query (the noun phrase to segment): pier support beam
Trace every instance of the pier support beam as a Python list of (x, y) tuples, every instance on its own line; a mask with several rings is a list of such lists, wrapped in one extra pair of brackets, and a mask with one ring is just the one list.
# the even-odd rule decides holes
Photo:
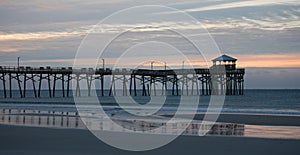
[(10, 98), (12, 98), (12, 77), (11, 73), (7, 74), (9, 75), (9, 93), (10, 91), (9, 95), (10, 93)]
[(37, 98), (36, 88), (35, 83), (35, 78), (34, 80), (35, 76), (32, 72), (31, 77), (32, 83), (33, 85), (34, 97)]
[(27, 78), (27, 74), (26, 73), (22, 76), (24, 76), (23, 85), (24, 83), (23, 90), (23, 96), (26, 97), (26, 86)]
[(51, 81), (50, 76), (52, 75), (48, 74), (47, 79), (48, 77), (47, 81), (48, 79), (48, 83), (49, 97), (51, 98), (52, 97), (51, 90)]
[(2, 73), (2, 77), (1, 77), (3, 85), (3, 88), (4, 98), (7, 98), (6, 87), (5, 73)]
[(16, 76), (18, 84), (20, 95), (21, 98), (23, 98), (22, 90), (21, 85), (21, 81), (19, 75), (19, 73), (17, 73)]

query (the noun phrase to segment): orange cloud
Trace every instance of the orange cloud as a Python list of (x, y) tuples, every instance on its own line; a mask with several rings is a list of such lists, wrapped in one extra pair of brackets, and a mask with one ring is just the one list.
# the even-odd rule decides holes
[(18, 47), (4, 46), (6, 45), (2, 46), (1, 44), (0, 48), (1, 46), (0, 51), (0, 53), (4, 53), (17, 52), (28, 50), (35, 50), (38, 48), (28, 47)]
[(47, 32), (43, 32), (25, 33), (14, 33), (10, 34), (0, 33), (0, 41), (4, 41), (19, 40), (33, 40), (50, 39), (66, 37), (70, 37), (79, 36), (84, 34), (84, 32), (78, 31), (67, 32), (45, 31)]
[(237, 55), (234, 57), (238, 58), (238, 66), (245, 67), (300, 67), (300, 53), (291, 53), (287, 54), (262, 54), (242, 55)]
[[(289, 53), (291, 54), (273, 54), (243, 55), (231, 55), (238, 59), (237, 63), (237, 67), (274, 67), (278, 68), (291, 67), (300, 67), (300, 54), (295, 54)], [(167, 64), (167, 66), (177, 66), (177, 67), (182, 65), (182, 59), (178, 57), (174, 56), (169, 56), (162, 60), (154, 62), (152, 66), (159, 67), (163, 67), (165, 61)], [(211, 62), (206, 62), (198, 56), (187, 56), (193, 66), (198, 68), (207, 68), (207, 63)], [(55, 62), (60, 63), (68, 63), (72, 65), (75, 59), (53, 59), (51, 60), (29, 60), (24, 62), (47, 63), (51, 63)], [(80, 59), (76, 61), (82, 64), (88, 66), (93, 66), (96, 60), (92, 58), (90, 59)], [(136, 66), (135, 62), (136, 58), (130, 57), (125, 60), (124, 68), (129, 68), (133, 66)], [(111, 65), (115, 63), (117, 59), (115, 58), (105, 58), (105, 65)], [(146, 66), (150, 66), (152, 60), (158, 60), (154, 57), (150, 57), (148, 62), (138, 65)], [(103, 65), (100, 58), (97, 65)], [(188, 64), (188, 62), (185, 62), (186, 67)]]

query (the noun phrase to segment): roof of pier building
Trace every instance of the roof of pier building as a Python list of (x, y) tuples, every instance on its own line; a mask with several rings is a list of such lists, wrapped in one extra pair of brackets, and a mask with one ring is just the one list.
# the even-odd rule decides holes
[(216, 62), (214, 61), (237, 61), (237, 59), (227, 55), (223, 54), (223, 55), (212, 60), (212, 61)]

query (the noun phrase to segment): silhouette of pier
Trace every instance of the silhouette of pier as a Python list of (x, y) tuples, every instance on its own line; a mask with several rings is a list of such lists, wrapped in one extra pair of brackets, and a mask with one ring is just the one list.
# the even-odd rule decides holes
[[(58, 89), (62, 92), (62, 97), (69, 97), (71, 91), (71, 84), (76, 84), (73, 96), (74, 95), (81, 96), (81, 83), (85, 83), (87, 91), (87, 96), (91, 96), (92, 85), (96, 80), (100, 80), (100, 87), (95, 89), (100, 90), (100, 96), (105, 96), (104, 90), (109, 90), (108, 96), (112, 96), (116, 95), (116, 83), (117, 81), (121, 82), (122, 88), (122, 95), (125, 96), (129, 95), (134, 96), (167, 95), (166, 91), (171, 91), (171, 95), (244, 95), (244, 79), (245, 69), (240, 68), (236, 68), (236, 59), (225, 55), (223, 55), (213, 60), (213, 65), (209, 68), (183, 69), (174, 69), (170, 70), (166, 69), (162, 70), (144, 69), (115, 69), (113, 70), (109, 68), (85, 68), (77, 69), (70, 67), (53, 68), (49, 66), (36, 68), (32, 67), (26, 67), (22, 66), (18, 67), (14, 67), (0, 66), (0, 80), (2, 84), (0, 87), (3, 91), (3, 98), (13, 98), (13, 91), (12, 84), (17, 84), (19, 95), (22, 98), (26, 97), (28, 84), (32, 85), (34, 97), (41, 97), (41, 90), (46, 88), (42, 88), (42, 83), (45, 81), (47, 85), (47, 89), (50, 97), (55, 97)], [(105, 82), (109, 82), (109, 88), (105, 88)], [(58, 82), (61, 83), (61, 89), (56, 87)], [(159, 84), (160, 88), (158, 92), (157, 84)], [(141, 94), (137, 93), (141, 90)], [(104, 81), (109, 79), (109, 81)]]

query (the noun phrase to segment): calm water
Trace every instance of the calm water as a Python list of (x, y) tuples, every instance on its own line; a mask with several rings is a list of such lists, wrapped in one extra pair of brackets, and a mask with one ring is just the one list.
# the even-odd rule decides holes
[[(273, 114), (296, 115), (300, 115), (300, 90), (245, 90), (245, 95), (241, 96), (226, 96), (225, 102), (223, 106), (223, 112), (232, 113), (239, 113), (262, 114)], [(56, 98), (48, 98), (48, 91), (42, 91), (42, 98), (37, 99), (33, 97), (33, 92), (29, 90), (26, 94), (27, 98), (20, 99), (17, 95), (18, 95), (18, 91), (14, 91), (13, 93), (15, 97), (3, 99), (3, 92), (0, 91), (0, 108), (10, 106), (23, 107), (28, 107), (32, 104), (39, 104), (39, 107), (51, 107), (51, 104), (60, 105), (61, 108), (73, 108), (69, 105), (75, 104), (72, 98), (64, 98), (60, 97), (62, 93), (59, 91), (56, 92)], [(169, 105), (162, 110), (166, 111), (171, 110), (176, 107), (180, 98), (179, 96), (168, 96), (165, 105)], [(200, 99), (198, 111), (201, 112), (205, 112), (209, 102), (210, 98), (209, 96), (200, 96)], [(115, 101), (113, 97), (98, 97), (106, 105), (115, 105)], [(146, 104), (150, 99), (150, 97), (145, 97), (139, 96), (134, 98), (136, 101), (142, 104)], [(82, 96), (86, 95), (84, 91), (81, 92)], [(27, 104), (21, 106), (15, 104)], [(108, 92), (105, 92), (105, 95), (108, 95)], [(119, 93), (116, 95), (120, 95), (123, 93)]]

